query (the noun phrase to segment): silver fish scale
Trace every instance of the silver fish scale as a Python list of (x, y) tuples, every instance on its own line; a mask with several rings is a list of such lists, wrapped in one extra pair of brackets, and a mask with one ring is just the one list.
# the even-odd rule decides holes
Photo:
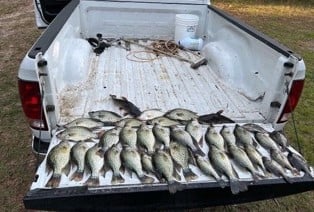
[(119, 174), (121, 165), (121, 161), (120, 156), (121, 152), (117, 147), (113, 146), (106, 152), (106, 160), (109, 166), (112, 170), (113, 171), (113, 175), (115, 175)]
[(138, 176), (143, 176), (144, 174), (142, 169), (141, 158), (139, 154), (135, 149), (130, 148), (126, 148), (122, 150), (121, 154), (123, 161), (124, 165), (128, 168), (135, 172), (137, 175)]
[(62, 140), (67, 140), (78, 141), (87, 140), (92, 138), (96, 138), (99, 137), (88, 128), (79, 126), (73, 126), (75, 127), (70, 127), (66, 129), (58, 134), (57, 135), (58, 138)]
[(119, 137), (122, 144), (122, 145), (127, 146), (134, 148), (138, 148), (136, 147), (137, 141), (137, 134), (136, 129), (133, 128), (128, 126), (125, 126), (121, 131)]
[(174, 168), (172, 159), (170, 155), (163, 151), (158, 151), (153, 155), (153, 159), (155, 166), (155, 167), (158, 172), (159, 173), (166, 178), (167, 181), (170, 182), (174, 180), (173, 174)]
[(227, 175), (229, 179), (236, 179), (236, 178), (233, 172), (231, 163), (227, 155), (222, 151), (216, 148), (212, 148), (210, 156), (212, 162), (216, 169), (217, 169), (222, 172), (226, 175)]
[(198, 143), (202, 139), (203, 133), (202, 126), (198, 123), (197, 119), (195, 119), (191, 120), (186, 126), (186, 129), (185, 129)]
[(79, 118), (77, 119), (76, 119), (69, 123), (65, 125), (64, 126), (68, 128), (69, 127), (79, 126), (83, 127), (92, 128), (100, 127), (104, 126), (104, 123), (94, 119), (88, 118)]
[(170, 145), (170, 153), (175, 162), (180, 165), (183, 169), (188, 168), (188, 157), (189, 159), (188, 149), (184, 146), (176, 142), (171, 142)]
[(162, 126), (160, 124), (156, 123), (153, 128), (153, 133), (156, 138), (156, 140), (157, 140), (165, 145), (166, 148), (169, 148), (170, 142), (170, 129)]
[(121, 128), (114, 128), (105, 132), (101, 137), (99, 141), (100, 145), (104, 148), (102, 149), (106, 150), (108, 149), (119, 142), (119, 135)]
[(47, 159), (47, 163), (49, 167), (53, 170), (53, 175), (61, 175), (63, 170), (68, 164), (70, 160), (70, 153), (71, 147), (68, 141), (62, 141), (57, 145), (51, 149), (51, 150), (48, 154)]
[(81, 141), (74, 145), (71, 150), (72, 159), (76, 164), (78, 166), (77, 170), (81, 172), (83, 172), (85, 167), (85, 155), (88, 149), (89, 149), (87, 144), (85, 142)]
[(178, 108), (167, 112), (165, 115), (167, 117), (174, 120), (185, 121), (189, 121), (194, 118), (198, 118), (198, 117), (195, 112), (189, 110)]
[(216, 131), (214, 127), (208, 127), (207, 131), (205, 135), (205, 139), (208, 144), (211, 145), (212, 145), (218, 148), (218, 149), (223, 151), (224, 149), (224, 140), (222, 136)]
[(137, 134), (137, 140), (140, 145), (145, 147), (147, 149), (148, 153), (152, 154), (154, 151), (155, 141), (155, 137), (152, 131), (152, 129), (143, 124), (142, 124), (140, 128), (138, 129)]
[(100, 172), (103, 167), (104, 163), (104, 156), (102, 152), (100, 151), (101, 149), (96, 143), (94, 146), (89, 149), (88, 150), (86, 153), (86, 159), (85, 159), (88, 166), (90, 169), (92, 178), (93, 177), (99, 177)]
[(145, 154), (142, 154), (141, 159), (142, 165), (145, 171), (153, 173), (155, 172), (152, 162), (152, 157)]

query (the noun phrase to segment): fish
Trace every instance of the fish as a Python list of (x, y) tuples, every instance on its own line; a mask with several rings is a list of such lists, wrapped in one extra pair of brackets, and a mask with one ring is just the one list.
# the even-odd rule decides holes
[(237, 124), (236, 123), (234, 130), (234, 134), (236, 138), (237, 143), (244, 145), (242, 146), (249, 145), (253, 145), (254, 143), (253, 139), (250, 132), (248, 131), (244, 128)]
[(246, 145), (245, 144), (244, 149), (247, 155), (253, 164), (253, 165), (258, 166), (264, 171), (266, 171), (266, 169), (264, 165), (262, 160), (262, 156), (260, 154), (256, 149), (254, 146), (250, 145)]
[(120, 121), (122, 118), (122, 116), (114, 112), (110, 111), (103, 110), (100, 110), (96, 111), (90, 111), (88, 114), (91, 118), (99, 120), (107, 125), (113, 125), (113, 123)]
[(279, 178), (279, 176), (283, 177), (285, 181), (289, 183), (293, 183), (292, 179), (287, 176), (284, 172), (283, 168), (276, 162), (266, 157), (262, 157), (262, 158), (264, 165), (268, 171), (276, 176), (278, 176)]
[(134, 117), (136, 117), (140, 116), (142, 112), (141, 111), (136, 105), (131, 102), (125, 97), (118, 98), (116, 95), (110, 95), (115, 104), (119, 105), (121, 108), (119, 109), (123, 109), (125, 112), (124, 116), (128, 114)]
[(77, 143), (71, 148), (71, 158), (74, 164), (75, 163), (77, 167), (77, 169), (73, 174), (69, 180), (80, 181), (83, 179), (83, 176), (85, 168), (85, 157), (86, 153), (89, 148), (87, 144), (83, 141), (81, 141)]
[(144, 174), (142, 167), (141, 161), (141, 157), (139, 153), (134, 149), (133, 149), (130, 147), (126, 147), (122, 150), (121, 155), (122, 160), (124, 167), (125, 167), (132, 171), (137, 175), (139, 179), (142, 183), (149, 184), (154, 182), (154, 178), (148, 176)]
[(176, 109), (171, 110), (166, 113), (165, 115), (166, 117), (180, 122), (181, 121), (186, 122), (184, 121), (189, 121), (194, 118), (198, 118), (197, 113), (194, 112), (189, 110), (180, 108), (176, 108)]
[(115, 145), (113, 145), (107, 152), (106, 150), (105, 157), (106, 164), (112, 171), (112, 177), (111, 184), (116, 185), (114, 184), (124, 183), (125, 181), (125, 180), (121, 175), (120, 170), (122, 166), (122, 163), (120, 158), (121, 152), (121, 150)]
[(197, 142), (193, 140), (193, 139), (190, 134), (183, 129), (180, 128), (175, 126), (172, 126), (170, 131), (170, 135), (173, 140), (178, 142), (179, 143), (188, 147), (196, 154), (198, 154), (202, 156), (206, 156), (205, 155), (200, 148)]
[(148, 127), (144, 122), (137, 131), (137, 144), (140, 146), (144, 147), (147, 151), (148, 154), (151, 155), (154, 153), (155, 147), (155, 137), (152, 131), (152, 128)]
[(295, 168), (299, 171), (303, 171), (305, 174), (306, 175), (312, 178), (314, 178), (311, 173), (310, 169), (308, 165), (304, 159), (298, 155), (290, 151), (288, 154), (287, 158), (294, 168)]
[(51, 177), (46, 185), (48, 187), (52, 187), (54, 188), (59, 186), (61, 178), (61, 176), (64, 172), (67, 176), (69, 171), (70, 157), (71, 146), (69, 142), (67, 141), (61, 141), (58, 145), (54, 146), (50, 151), (47, 156), (47, 162), (46, 160), (47, 168), (48, 170), (52, 170), (53, 173)]
[(100, 137), (99, 142), (99, 146), (101, 146), (102, 147), (104, 151), (106, 151), (114, 145), (118, 143), (119, 141), (119, 135), (122, 128), (120, 127), (116, 127), (104, 132), (104, 134)]
[(66, 128), (78, 126), (85, 127), (90, 129), (99, 128), (104, 126), (104, 123), (96, 119), (90, 118), (78, 118), (64, 125), (63, 127)]
[(123, 126), (127, 125), (131, 127), (139, 127), (143, 122), (137, 119), (133, 118), (127, 118), (123, 119), (115, 123), (115, 126), (123, 127)]
[(136, 129), (135, 129), (128, 125), (124, 126), (126, 127), (123, 127), (119, 135), (120, 142), (121, 142), (123, 146), (127, 146), (131, 147), (135, 149), (137, 148), (137, 133)]
[(229, 118), (228, 118), (225, 116), (221, 115), (223, 112), (223, 110), (217, 111), (219, 112), (203, 115), (202, 115), (198, 117), (198, 121), (203, 124), (214, 124), (231, 123), (235, 123), (234, 121)]
[(211, 150), (210, 151), (209, 156), (211, 163), (215, 169), (218, 173), (223, 174), (229, 179), (230, 186), (232, 194), (238, 194), (239, 192), (246, 191), (248, 186), (244, 183), (239, 181), (239, 180), (234, 172), (231, 162), (226, 154), (215, 146), (211, 146)]
[(202, 172), (206, 175), (214, 178), (219, 184), (221, 188), (224, 188), (225, 186), (225, 184), (223, 180), (218, 174), (212, 166), (210, 162), (204, 158), (199, 155), (196, 155), (196, 161), (198, 166)]
[(159, 149), (154, 153), (153, 158), (153, 164), (155, 168), (157, 177), (161, 182), (161, 177), (165, 178), (168, 184), (168, 188), (170, 193), (173, 194), (182, 189), (179, 187), (182, 185), (178, 182), (175, 180), (180, 180), (180, 177), (176, 171), (174, 167), (173, 161), (170, 155), (166, 152), (162, 150)]
[(269, 132), (262, 127), (256, 124), (250, 123), (248, 123), (241, 126), (248, 131), (253, 133), (258, 132), (263, 133), (267, 133)]
[(238, 147), (234, 145), (232, 145), (228, 147), (230, 153), (235, 162), (241, 167), (245, 169), (250, 172), (255, 182), (257, 181), (259, 176), (261, 176), (255, 169), (251, 161), (245, 152), (245, 151)]
[(255, 135), (255, 137), (259, 144), (263, 147), (268, 150), (274, 149), (275, 150), (279, 150), (279, 148), (276, 143), (272, 140), (268, 133), (262, 133), (256, 132)]
[(98, 186), (99, 184), (99, 177), (103, 169), (104, 165), (104, 153), (101, 147), (98, 146), (98, 144), (95, 144), (95, 145), (87, 150), (85, 157), (86, 166), (90, 172), (91, 174), (88, 179), (85, 183), (85, 185), (90, 186)]
[(221, 130), (220, 133), (222, 136), (227, 145), (228, 146), (232, 145), (236, 145), (236, 138), (230, 128), (224, 125)]
[(223, 151), (225, 150), (224, 147), (224, 140), (222, 136), (217, 132), (213, 126), (209, 126), (206, 131), (205, 135), (205, 139), (208, 145), (211, 146), (211, 145), (215, 146), (219, 149)]
[(288, 145), (288, 141), (286, 137), (281, 133), (277, 131), (274, 131), (269, 134), (273, 141), (274, 140), (280, 147), (281, 145), (282, 150), (285, 151)]
[(79, 126), (73, 126), (75, 127), (71, 127), (67, 128), (63, 131), (57, 134), (57, 138), (62, 140), (79, 141), (88, 140), (94, 138), (98, 138), (98, 135), (92, 132), (93, 131), (88, 128)]
[(136, 118), (143, 121), (145, 121), (150, 120), (164, 115), (166, 113), (164, 112), (163, 112), (159, 109), (150, 109), (142, 111), (142, 113)]
[(189, 181), (197, 179), (199, 177), (194, 173), (193, 173), (189, 166), (188, 161), (189, 163), (189, 155), (187, 147), (179, 143), (175, 142), (171, 142), (170, 145), (170, 154), (174, 161), (177, 166), (183, 169), (183, 174), (186, 180), (186, 181), (190, 182)]
[(203, 134), (202, 127), (196, 118), (192, 118), (187, 124), (185, 128), (185, 129), (192, 137), (193, 138), (198, 142), (200, 146), (203, 146)]
[(170, 145), (170, 129), (165, 127), (164, 127), (158, 123), (155, 123), (152, 129), (154, 135), (156, 139), (156, 140), (163, 144), (165, 149), (169, 149)]
[(141, 156), (141, 161), (144, 172), (145, 170), (148, 174), (149, 173), (155, 174), (155, 171), (152, 160), (152, 156), (145, 154), (147, 153), (142, 153)]
[(163, 117), (158, 117), (147, 121), (147, 124), (153, 125), (157, 123), (162, 126), (167, 127), (173, 126), (175, 125), (179, 125), (180, 123), (180, 122), (170, 119), (166, 117), (165, 117), (161, 116)]
[(297, 170), (294, 168), (293, 168), (288, 159), (281, 151), (275, 149), (271, 149), (270, 151), (270, 155), (273, 160), (274, 160), (280, 165), (285, 168), (289, 169), (292, 173), (297, 174), (299, 174)]

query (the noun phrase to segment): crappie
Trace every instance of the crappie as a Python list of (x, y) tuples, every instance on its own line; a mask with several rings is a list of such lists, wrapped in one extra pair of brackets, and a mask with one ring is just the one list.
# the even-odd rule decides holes
[(170, 134), (172, 139), (177, 142), (190, 148), (195, 154), (199, 154), (199, 155), (203, 156), (205, 155), (202, 151), (197, 143), (198, 142), (193, 142), (193, 140), (190, 134), (184, 130), (178, 127), (172, 126), (171, 129)]
[(192, 137), (193, 138), (202, 146), (203, 146), (203, 135), (202, 126), (201, 126), (196, 118), (193, 118), (192, 120), (188, 122), (185, 128), (185, 129)]
[(154, 135), (157, 141), (158, 141), (163, 144), (164, 144), (165, 149), (169, 149), (170, 143), (170, 129), (162, 126), (158, 123), (155, 123), (152, 129)]
[(244, 149), (247, 155), (250, 159), (253, 164), (254, 165), (259, 166), (263, 171), (267, 171), (266, 170), (263, 163), (262, 158), (262, 157), (258, 151), (251, 145), (246, 145), (245, 144)]
[(198, 121), (203, 124), (212, 124), (229, 123), (235, 123), (234, 121), (229, 118), (220, 114), (224, 113), (223, 112), (223, 110), (221, 110), (215, 113), (207, 114), (199, 116)]
[(52, 188), (58, 187), (60, 182), (62, 173), (65, 173), (67, 176), (67, 170), (65, 169), (69, 168), (70, 157), (70, 153), (71, 147), (68, 141), (63, 141), (59, 143), (59, 144), (52, 148), (47, 157), (47, 168), (53, 171), (53, 174), (46, 186), (49, 187), (54, 187)]
[(124, 166), (125, 167), (134, 172), (135, 172), (139, 179), (142, 183), (153, 183), (154, 181), (154, 179), (150, 177), (145, 175), (142, 169), (141, 158), (140, 154), (134, 149), (130, 148), (131, 147), (127, 147), (123, 149), (121, 153), (121, 156)]
[(214, 146), (223, 151), (224, 151), (224, 140), (222, 136), (217, 132), (213, 126), (209, 126), (205, 134), (205, 139), (208, 145), (210, 146)]
[(238, 165), (247, 170), (250, 172), (255, 182), (256, 181), (257, 181), (259, 175), (254, 168), (253, 164), (252, 163), (249, 158), (245, 152), (245, 151), (238, 147), (234, 145), (232, 145), (228, 147), (228, 149), (232, 157)]
[(236, 141), (244, 146), (247, 145), (253, 145), (253, 138), (251, 137), (251, 133), (244, 128), (237, 124), (236, 123), (234, 130), (234, 134), (236, 138)]
[(121, 163), (122, 165), (120, 157), (121, 151), (119, 148), (114, 145), (105, 153), (105, 157), (106, 165), (108, 165), (112, 171), (112, 178), (111, 183), (113, 184), (124, 183), (125, 180), (124, 179), (121, 175), (120, 173)]
[(267, 158), (268, 157), (262, 157), (264, 165), (268, 171), (269, 171), (276, 176), (281, 176), (289, 183), (293, 183), (291, 179), (285, 174), (283, 168), (276, 162)]
[(64, 127), (66, 128), (78, 126), (84, 127), (92, 129), (92, 128), (96, 128), (103, 127), (104, 125), (104, 123), (96, 119), (88, 118), (78, 118), (74, 120), (69, 123), (65, 124)]
[(294, 168), (293, 168), (288, 159), (281, 151), (273, 149), (271, 149), (270, 152), (271, 158), (275, 161), (280, 165), (285, 168), (289, 169), (292, 173), (298, 174), (298, 171)]
[(215, 169), (220, 173), (226, 175), (229, 180), (231, 191), (233, 194), (237, 194), (242, 191), (246, 191), (247, 189), (247, 185), (239, 181), (234, 172), (230, 161), (227, 155), (222, 151), (215, 146), (212, 146), (209, 155), (210, 160)]
[(110, 111), (102, 110), (98, 110), (100, 111), (92, 111), (88, 113), (91, 118), (97, 119), (105, 123), (110, 124), (118, 121), (122, 119), (122, 116), (114, 112)]
[(170, 193), (176, 193), (179, 189), (180, 191), (180, 183), (176, 182), (175, 180), (177, 177), (179, 181), (180, 180), (180, 176), (176, 173), (172, 159), (170, 155), (164, 151), (160, 150), (157, 150), (153, 156), (153, 162), (156, 172), (158, 179), (161, 180), (161, 176), (165, 178), (168, 183), (168, 188)]
[(137, 133), (136, 129), (135, 129), (128, 125), (124, 126), (126, 127), (123, 127), (119, 135), (120, 140), (123, 146), (127, 146), (131, 147), (135, 149), (137, 148)]
[(139, 127), (143, 122), (137, 119), (133, 118), (126, 118), (124, 119), (123, 119), (115, 123), (115, 126), (123, 127), (127, 125), (131, 127)]
[(85, 158), (86, 165), (91, 173), (91, 174), (89, 178), (86, 182), (85, 184), (89, 186), (95, 186), (99, 185), (99, 176), (104, 165), (104, 153), (102, 149), (96, 144), (94, 146), (88, 149), (86, 153)]
[(77, 143), (71, 148), (71, 158), (73, 162), (77, 165), (77, 169), (70, 179), (72, 180), (79, 181), (83, 179), (83, 176), (85, 168), (85, 155), (87, 151), (89, 148), (87, 144), (83, 141), (81, 141)]
[(151, 120), (149, 120), (148, 119), (147, 124), (153, 125), (157, 123), (161, 125), (161, 126), (168, 127), (176, 125), (179, 125), (180, 123), (180, 122), (172, 120), (166, 117), (165, 117), (161, 116), (163, 117), (158, 117)]
[(163, 112), (159, 109), (148, 109), (150, 110), (146, 110), (141, 113), (140, 116), (137, 117), (137, 119), (144, 121), (150, 120), (164, 115), (165, 113)]
[(202, 172), (206, 175), (214, 178), (219, 184), (223, 189), (225, 186), (224, 182), (212, 166), (210, 162), (204, 158), (198, 155), (196, 155), (196, 161), (198, 166)]
[(286, 137), (281, 133), (277, 131), (274, 131), (269, 134), (273, 141), (274, 140), (280, 147), (281, 145), (282, 150), (285, 151), (288, 145), (288, 141)]
[(245, 124), (241, 126), (248, 131), (253, 132), (251, 133), (259, 132), (264, 133), (268, 133), (268, 131), (267, 131), (262, 127), (256, 124), (251, 123), (247, 123), (249, 124)]
[(279, 150), (278, 146), (276, 144), (270, 137), (268, 133), (261, 133), (257, 132), (256, 134), (255, 132), (255, 137), (259, 144), (263, 147), (268, 150), (274, 149), (275, 150)]
[(236, 139), (233, 133), (230, 129), (230, 128), (224, 125), (221, 130), (220, 133), (222, 136), (227, 145), (228, 146), (232, 145), (236, 145)]
[(119, 142), (119, 135), (122, 128), (120, 127), (116, 127), (104, 132), (104, 134), (100, 137), (99, 142), (99, 144), (103, 149), (105, 151), (109, 149), (111, 147)]
[(182, 121), (189, 121), (194, 118), (198, 119), (197, 113), (194, 112), (186, 109), (177, 108), (172, 110), (171, 110), (166, 113), (165, 116), (173, 120)]
[(304, 159), (298, 155), (294, 153), (290, 152), (289, 151), (288, 158), (289, 161), (298, 171), (302, 171), (306, 173), (304, 174), (307, 175), (311, 177), (312, 178), (314, 178), (311, 173), (310, 169), (308, 165)]
[(171, 142), (170, 145), (170, 152), (171, 156), (176, 163), (177, 164), (183, 169), (183, 174), (187, 182), (195, 179), (197, 178), (197, 174), (196, 176), (189, 167), (188, 163), (189, 161), (189, 155), (187, 147), (183, 145), (176, 142)]
[(155, 143), (155, 139), (154, 135), (152, 131), (152, 128), (148, 127), (146, 124), (142, 124), (138, 130), (137, 131), (137, 144), (143, 147), (147, 150), (148, 154), (152, 155), (154, 151)]
[(152, 161), (152, 157), (144, 153), (142, 154), (141, 155), (141, 161), (144, 171), (146, 171), (146, 172), (155, 174), (155, 172)]
[(98, 135), (92, 132), (89, 128), (77, 126), (73, 126), (75, 127), (70, 127), (61, 132), (57, 134), (57, 138), (61, 139), (62, 140), (79, 141), (87, 140), (93, 138), (98, 138)]
[(115, 95), (110, 95), (110, 96), (114, 102), (116, 104), (120, 106), (120, 109), (123, 109), (125, 112), (124, 116), (128, 114), (135, 117), (139, 116), (141, 113), (140, 109), (134, 104), (127, 99), (127, 98), (122, 96), (122, 97), (119, 98)]

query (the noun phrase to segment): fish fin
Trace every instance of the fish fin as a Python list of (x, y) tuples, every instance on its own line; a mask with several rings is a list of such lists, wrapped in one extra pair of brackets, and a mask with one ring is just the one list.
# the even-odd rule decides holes
[(119, 170), (123, 175), (125, 173), (125, 169), (124, 166), (121, 166)]
[(65, 175), (68, 176), (70, 172), (71, 168), (71, 164), (69, 161), (68, 164), (62, 169), (64, 170), (62, 170)]
[(205, 156), (205, 154), (201, 149), (197, 143), (196, 146), (195, 144), (196, 150), (192, 152), (195, 152), (193, 153), (200, 155), (201, 156)]
[(181, 177), (178, 172), (174, 169), (173, 174), (173, 176), (176, 180), (181, 181)]
[(173, 180), (174, 181), (169, 181), (168, 184), (168, 189), (171, 195), (172, 194), (173, 194), (177, 192), (178, 191), (184, 190), (183, 189), (181, 185), (181, 183), (177, 182)]
[(142, 175), (144, 176), (138, 176), (139, 180), (143, 183), (146, 184), (150, 184), (154, 182), (154, 178), (150, 177), (146, 175)]
[(188, 181), (194, 180), (198, 178), (198, 176), (193, 172), (192, 171), (190, 168), (185, 168), (187, 169), (183, 169), (183, 174), (186, 180), (186, 181), (190, 182)]
[(90, 176), (86, 182), (83, 184), (86, 185), (90, 187), (94, 187), (99, 185), (99, 177), (94, 177)]
[(243, 182), (241, 182), (237, 179), (233, 179), (231, 180), (230, 181), (230, 187), (232, 194), (237, 194), (244, 191), (247, 191), (248, 187), (247, 189), (247, 184)]
[(154, 173), (156, 177), (159, 181), (160, 182), (165, 182), (165, 180), (160, 173), (156, 172)]
[(54, 175), (54, 173), (46, 185), (46, 187), (50, 187), (55, 188), (59, 186), (61, 179), (61, 175)]
[(111, 182), (113, 185), (117, 184), (126, 182), (125, 181), (125, 179), (121, 176), (120, 172), (118, 175), (114, 175), (113, 173)]
[(221, 178), (219, 178), (215, 180), (217, 181), (217, 182), (221, 188), (225, 188), (225, 181)]
[(188, 150), (189, 158), (188, 159), (188, 163), (193, 165), (196, 166), (197, 166), (197, 164), (193, 153), (189, 148)]
[(258, 144), (256, 140), (252, 138), (252, 144), (255, 148), (259, 145)]
[(108, 171), (112, 169), (107, 165), (109, 164), (105, 162), (103, 166), (104, 177)]
[(76, 170), (72, 175), (70, 179), (72, 182), (72, 180), (77, 181), (81, 181), (83, 179), (84, 171), (82, 171)]
[(174, 169), (179, 172), (180, 172), (182, 168), (183, 167), (179, 164), (174, 160), (173, 159)]
[(198, 142), (201, 148), (203, 148), (204, 144), (204, 137), (202, 135)]

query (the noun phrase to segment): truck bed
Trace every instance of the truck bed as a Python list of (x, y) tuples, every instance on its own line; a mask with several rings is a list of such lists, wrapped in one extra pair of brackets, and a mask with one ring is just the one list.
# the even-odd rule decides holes
[[(201, 115), (216, 112), (222, 109), (224, 115), (238, 122), (261, 122), (265, 119), (258, 110), (260, 106), (258, 101), (253, 101), (238, 90), (225, 84), (221, 80), (212, 69), (210, 65), (204, 65), (196, 69), (191, 69), (189, 63), (180, 61), (178, 59), (152, 53), (132, 43), (130, 51), (114, 46), (108, 48), (99, 56), (92, 52), (90, 54), (88, 69), (86, 77), (78, 83), (71, 85), (67, 85), (59, 92), (58, 99), (58, 105), (63, 105), (60, 108), (60, 118), (59, 123), (63, 124), (76, 118), (82, 117), (92, 111), (105, 109), (111, 111), (120, 112), (118, 108), (113, 103), (109, 95), (112, 94), (126, 97), (142, 110), (157, 108), (166, 111), (176, 108), (185, 108), (197, 112)], [(179, 55), (183, 57), (188, 58), (192, 61), (196, 61), (200, 58), (187, 51), (180, 50)], [(143, 59), (146, 58), (145, 62), (138, 62), (136, 57)], [(141, 41), (142, 44), (149, 45), (150, 41), (145, 42)]]

